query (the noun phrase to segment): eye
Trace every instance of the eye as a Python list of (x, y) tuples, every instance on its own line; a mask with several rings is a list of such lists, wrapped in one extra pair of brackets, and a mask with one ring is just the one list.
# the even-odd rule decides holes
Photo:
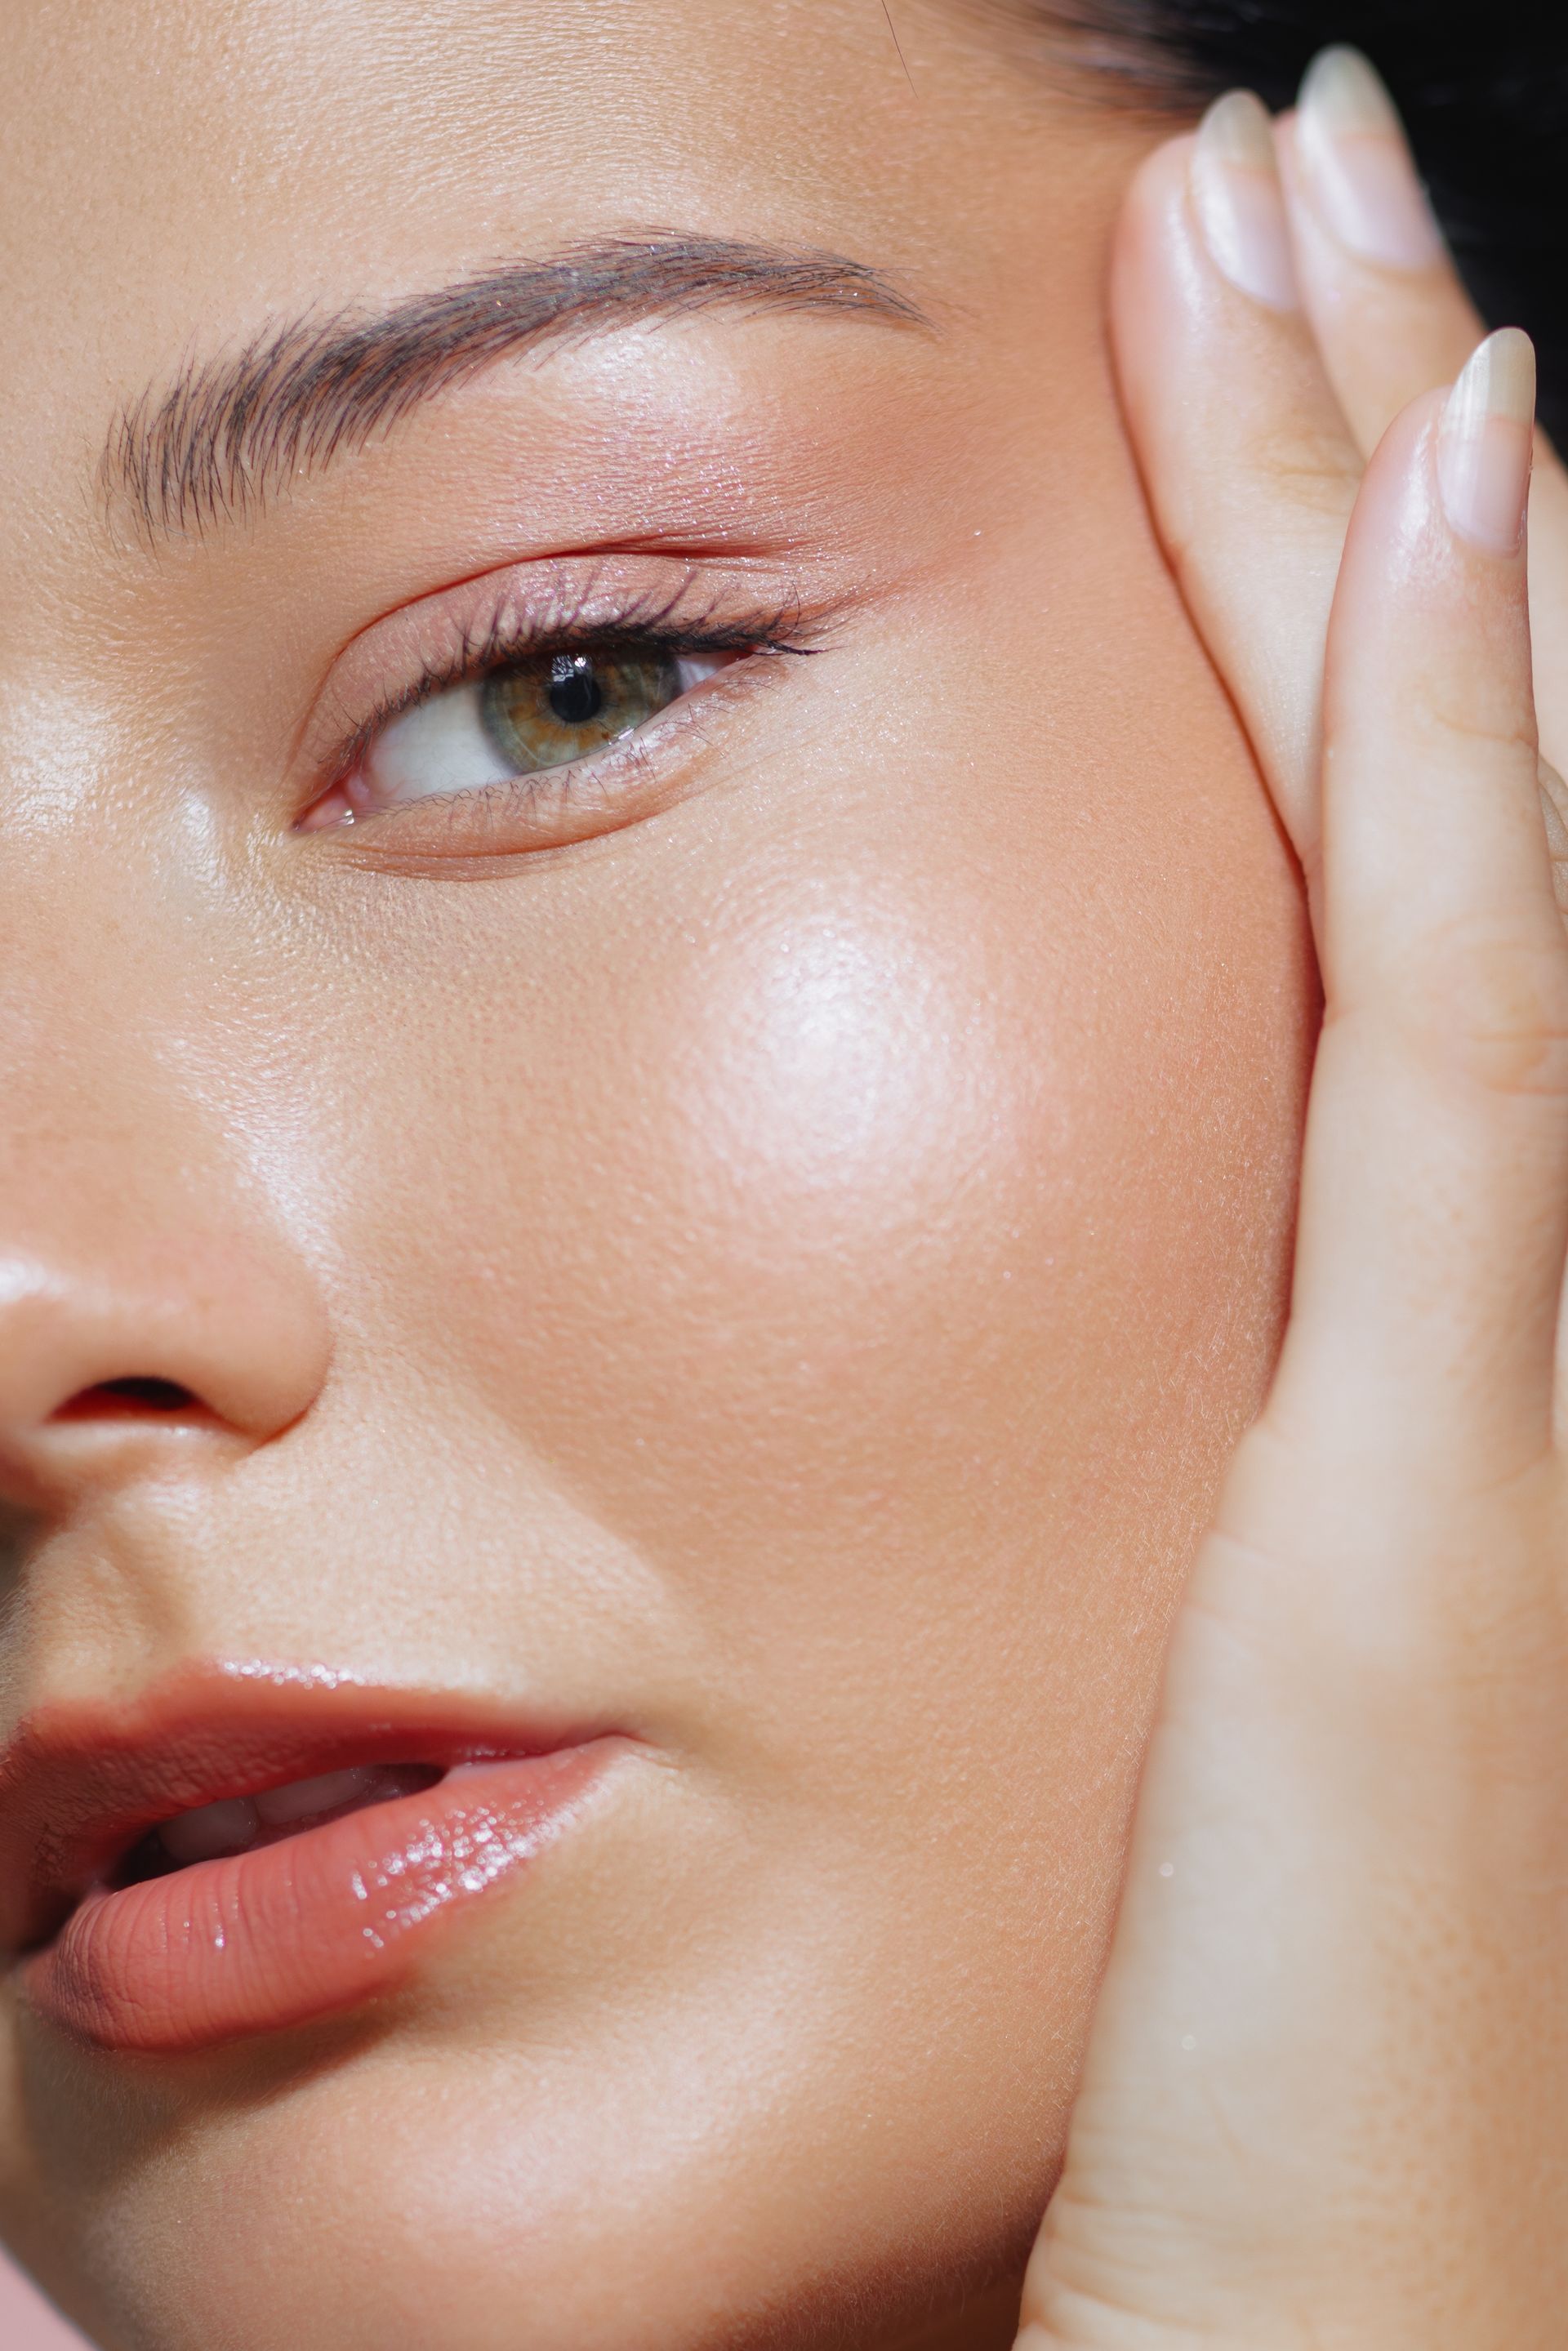
[(434, 796), (458, 794), (585, 762), (645, 725), (738, 655), (726, 652), (687, 655), (659, 645), (607, 644), (531, 654), (430, 695), (390, 721), (368, 743), (353, 772), (306, 820), (307, 830), (350, 820)]

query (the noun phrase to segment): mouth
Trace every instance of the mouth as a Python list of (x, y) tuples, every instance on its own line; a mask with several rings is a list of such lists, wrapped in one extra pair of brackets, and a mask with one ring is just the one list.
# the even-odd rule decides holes
[(219, 1798), (211, 1802), (177, 1813), (139, 1839), (120, 1860), (108, 1881), (115, 1888), (139, 1885), (209, 1860), (235, 1857), (309, 1832), (360, 1810), (437, 1786), (445, 1775), (438, 1765), (393, 1763), (349, 1765), (337, 1771)]
[(625, 1740), (602, 1729), (499, 1724), (463, 1702), (372, 1688), (335, 1677), (216, 1667), (114, 1713), (57, 1708), (27, 1723), (0, 1761), (0, 1929), (28, 2004), (60, 2030), (102, 2048), (164, 2054), (206, 2048), (354, 2008), (402, 1984), (434, 1940), (523, 1875), (560, 1835)]

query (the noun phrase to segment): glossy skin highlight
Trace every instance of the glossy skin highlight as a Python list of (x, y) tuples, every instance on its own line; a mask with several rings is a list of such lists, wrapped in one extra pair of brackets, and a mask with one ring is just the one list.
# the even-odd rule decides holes
[[(6, 2233), (72, 2314), (116, 2351), (372, 2351), (402, 2336), (463, 2351), (1006, 2344), (1023, 2262), (1056, 2170), (1170, 1608), (1228, 1455), (1266, 1381), (1279, 1327), (1312, 991), (1296, 882), (1244, 743), (1155, 551), (1109, 383), (1101, 317), (1107, 239), (1145, 132), (1056, 99), (960, 7), (904, 7), (904, 77), (878, 7), (742, 0), (718, 45), (695, 0), (257, 10), (20, 3), (0, 143), (8, 353), (0, 480), (12, 557), (0, 585), (0, 1485), (16, 1518), (0, 1669), (1, 1729), (64, 1698), (126, 1706), (188, 1666), (242, 1658), (620, 1727), (636, 1745), (587, 1814), (393, 1997), (351, 2018), (196, 2057), (105, 2058), (5, 1989), (0, 2174)], [(604, 559), (828, 614), (818, 651), (695, 704), (640, 819), (556, 847), (299, 833), (307, 721), (392, 614), (510, 566), (531, 577)], [(151, 551), (96, 503), (95, 455), (124, 401), (284, 315), (391, 300), (513, 256), (662, 228), (850, 254), (907, 281), (934, 333), (831, 318), (694, 316), (489, 371), (256, 516)], [(124, 1378), (177, 1381), (201, 1401), (186, 1417), (64, 1409)]]

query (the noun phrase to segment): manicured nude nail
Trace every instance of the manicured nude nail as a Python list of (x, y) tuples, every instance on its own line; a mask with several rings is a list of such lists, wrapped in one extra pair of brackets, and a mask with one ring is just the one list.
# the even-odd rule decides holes
[(1244, 293), (1270, 308), (1284, 310), (1297, 307), (1298, 295), (1270, 118), (1260, 100), (1249, 92), (1234, 91), (1216, 101), (1205, 116), (1196, 140), (1190, 168), (1193, 202), (1211, 256), (1223, 275)]
[(1487, 551), (1502, 557), (1516, 554), (1522, 544), (1531, 468), (1536, 381), (1535, 351), (1528, 336), (1515, 328), (1491, 335), (1475, 352), (1451, 392), (1438, 433), (1437, 468), (1445, 508), (1454, 531)]
[(1415, 167), (1397, 111), (1380, 77), (1359, 51), (1338, 46), (1322, 52), (1311, 67), (1302, 84), (1297, 122), (1298, 150), (1318, 209), (1330, 231), (1354, 255), (1389, 267), (1416, 271), (1431, 266), (1444, 252), (1442, 235)]

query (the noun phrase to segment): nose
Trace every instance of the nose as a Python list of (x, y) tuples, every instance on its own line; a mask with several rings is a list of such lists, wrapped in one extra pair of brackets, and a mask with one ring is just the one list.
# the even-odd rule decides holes
[(308, 1268), (247, 1186), (224, 1177), (197, 1138), (182, 1165), (149, 1166), (146, 1129), (139, 1161), (97, 1147), (85, 1120), (68, 1169), (0, 1164), (0, 1494), (31, 1508), (164, 1465), (174, 1447), (249, 1451), (275, 1438), (307, 1413), (324, 1379), (329, 1344), (324, 1306)]

